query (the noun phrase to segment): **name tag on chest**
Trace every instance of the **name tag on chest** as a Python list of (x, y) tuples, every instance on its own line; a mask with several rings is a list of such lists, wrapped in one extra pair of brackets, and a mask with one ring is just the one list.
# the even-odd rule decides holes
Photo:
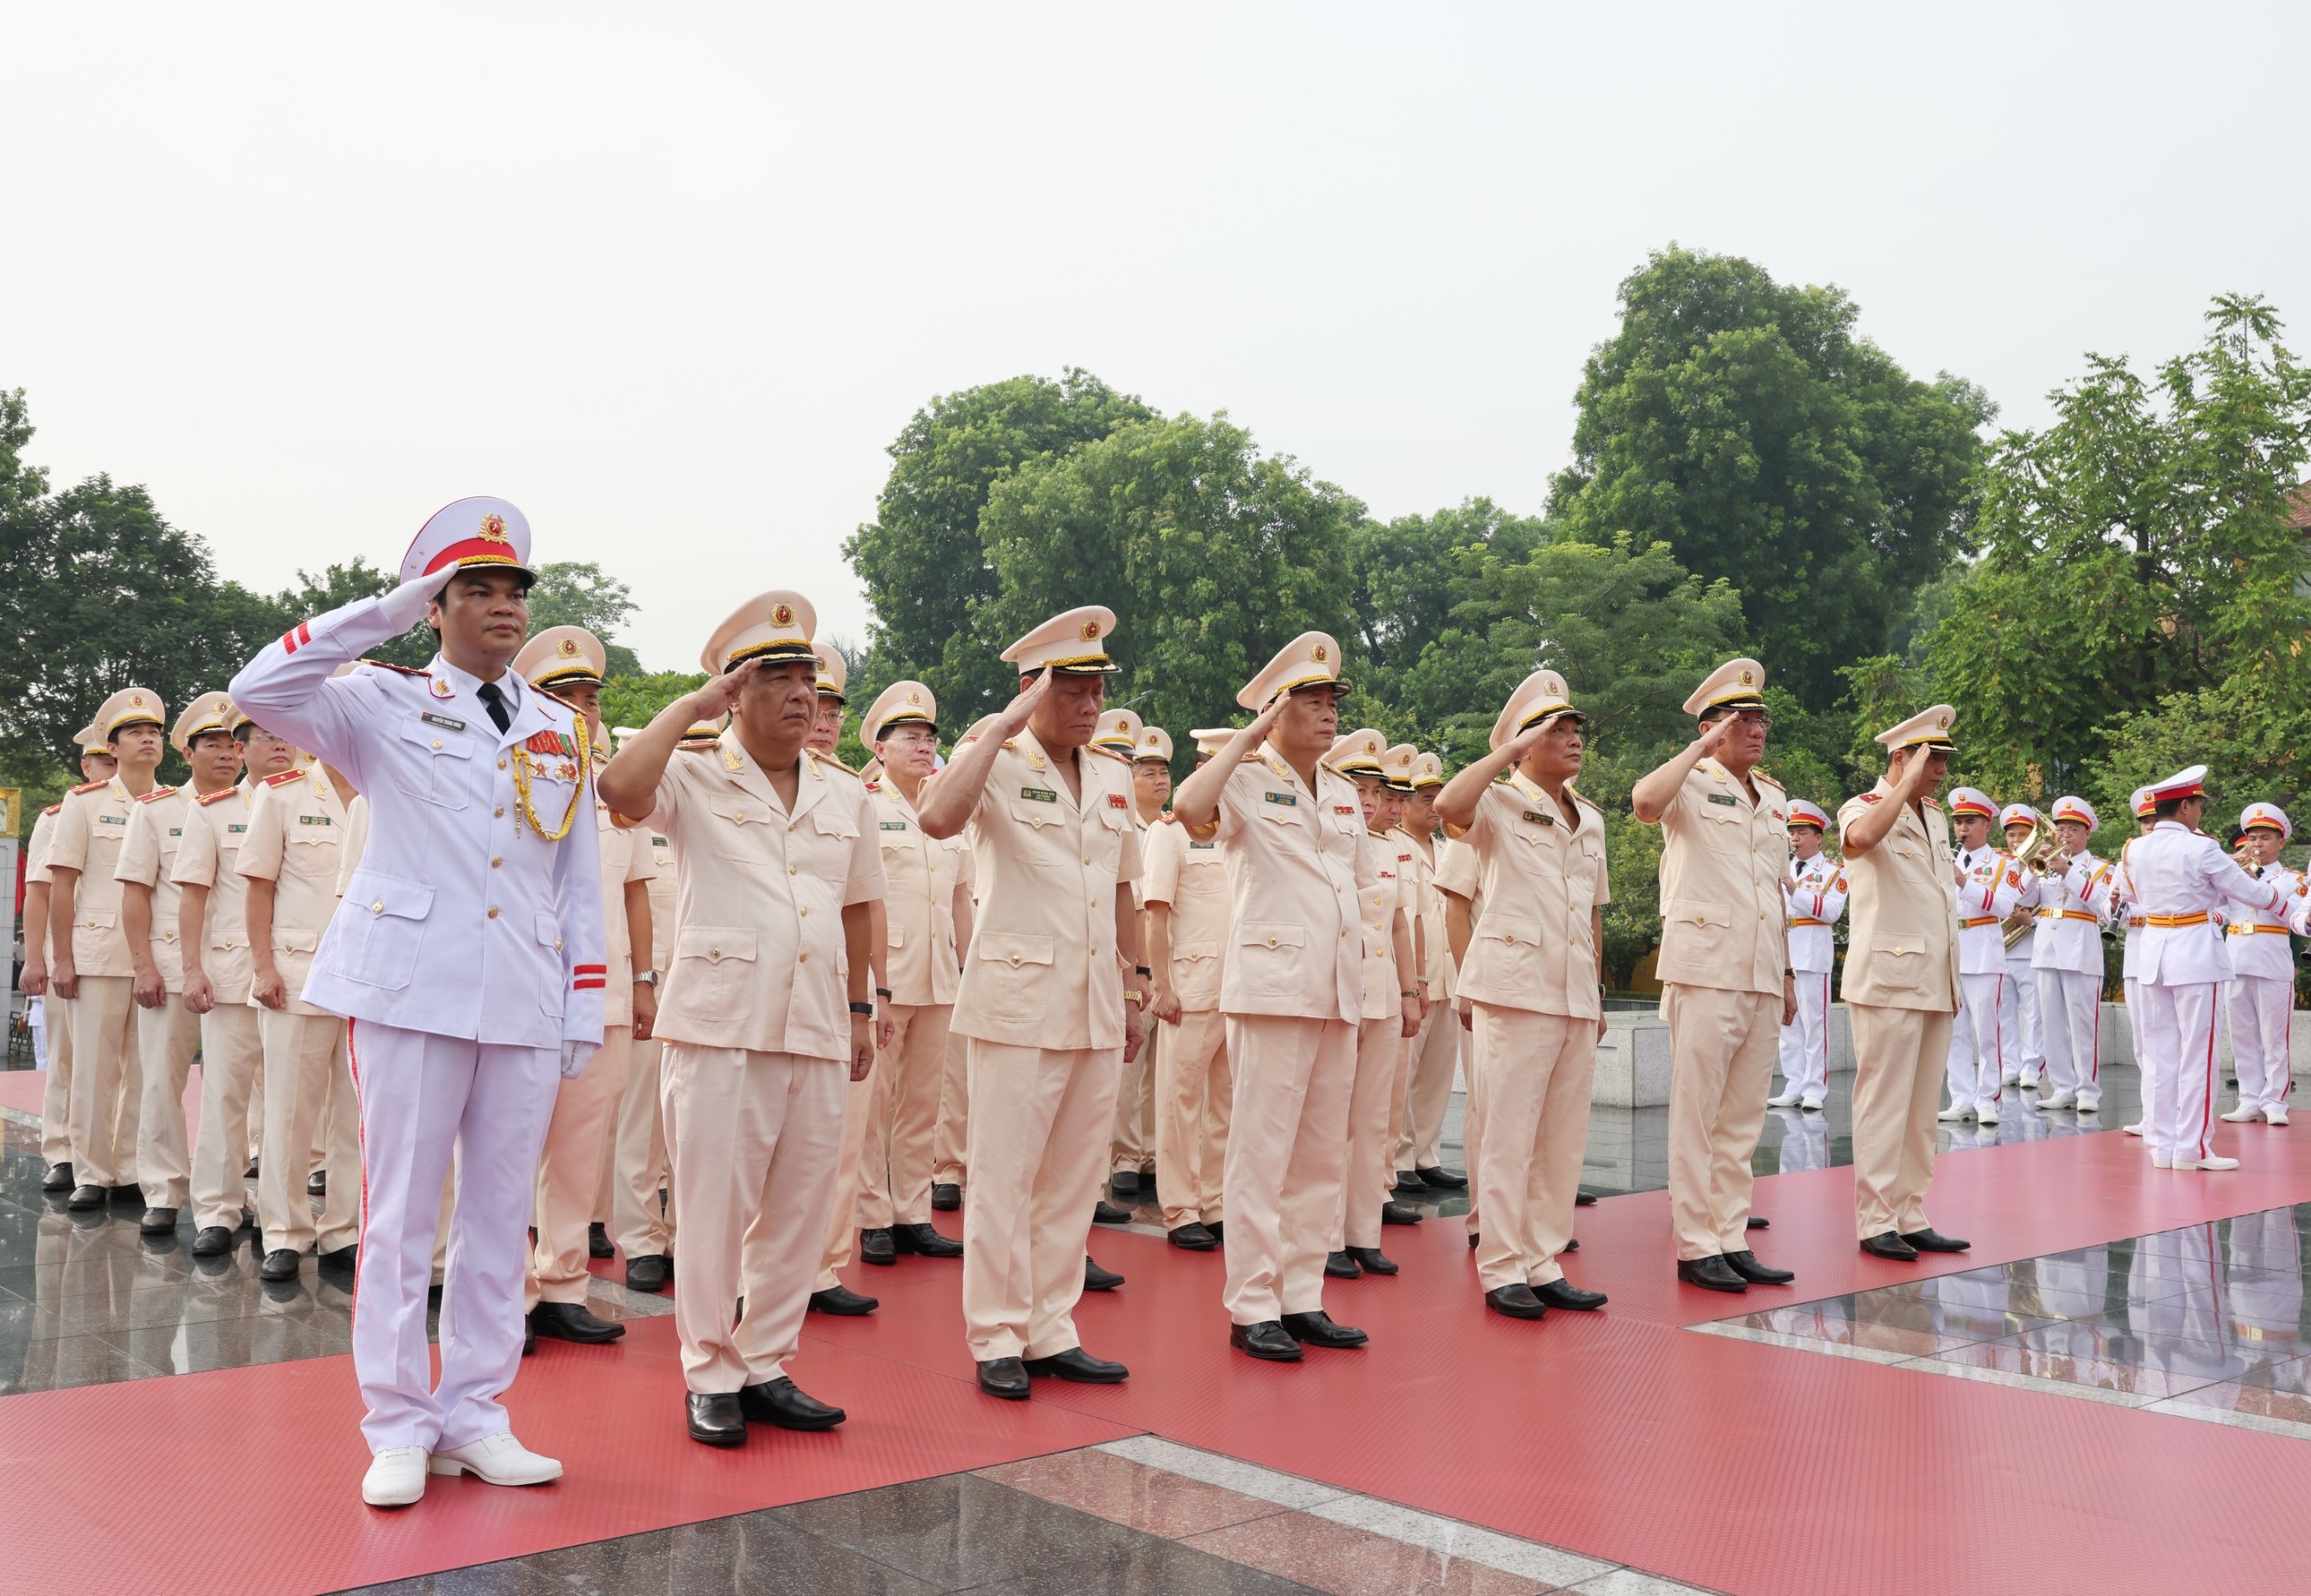
[(1708, 794), (1708, 802), (1713, 804), (1733, 807), (1738, 807), (1739, 801), (1731, 794)]
[(127, 822), (127, 816), (107, 813), (98, 815), (97, 819), (100, 824), (125, 826)]
[(1523, 819), (1527, 821), (1547, 827), (1555, 825), (1555, 817), (1537, 811), (1527, 810), (1523, 814)]
[(332, 823), (329, 816), (305, 814), (299, 817), (301, 825), (312, 825), (328, 826)]
[(423, 723), (438, 728), (453, 731), (463, 731), (467, 729), (467, 723), (459, 719), (433, 712), (422, 713), (421, 719)]
[(1055, 791), (1026, 787), (1020, 789), (1020, 794), (1023, 799), (1036, 802), (1056, 803), (1059, 800)]
[(1188, 847), (1192, 849), (1211, 850), (1216, 849), (1216, 843), (1206, 841), (1191, 841)]
[(247, 829), (246, 823), (233, 823), (227, 825), (227, 830), (229, 834), (237, 834), (245, 832)]
[(909, 828), (905, 821), (886, 821), (879, 822), (881, 830), (887, 831), (904, 831)]
[(1295, 794), (1285, 793), (1268, 792), (1264, 794), (1266, 803), (1288, 807), (1296, 807), (1297, 799)]

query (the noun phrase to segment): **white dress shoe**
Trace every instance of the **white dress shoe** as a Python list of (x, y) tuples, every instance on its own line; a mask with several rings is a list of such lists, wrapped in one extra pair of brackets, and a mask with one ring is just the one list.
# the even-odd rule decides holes
[(2152, 1166), (2156, 1169), (2170, 1169), (2175, 1166), (2172, 1161), (2164, 1155), (2154, 1155), (2151, 1159)]
[(1804, 1109), (1817, 1111), (1822, 1110), (1825, 1105), (1825, 1097), (1817, 1095), (1804, 1097), (1801, 1105)]
[(2144, 1136), (2144, 1122), (2139, 1122), (2122, 1127), (2123, 1134), (2139, 1137)]
[(362, 1499), (371, 1507), (401, 1507), (417, 1503), (424, 1494), (428, 1456), (423, 1448), (413, 1444), (385, 1448), (375, 1453), (362, 1482)]
[(2081, 1113), (2093, 1113), (2099, 1112), (2099, 1099), (2090, 1099), (2081, 1095), (2075, 1105), (2077, 1111)]
[(2022, 1077), (2018, 1073), (2008, 1073), (2001, 1076), (2001, 1084), (2010, 1087), (2019, 1085), (2022, 1081)]
[(1768, 1107), (1783, 1108), (1796, 1106), (1800, 1100), (1799, 1094), (1794, 1090), (1787, 1090), (1768, 1099)]
[(510, 1432), (500, 1432), (459, 1447), (432, 1453), (426, 1465), (432, 1473), (448, 1475), (471, 1473), (489, 1484), (514, 1486), (542, 1484), (560, 1479), (563, 1469), (558, 1461), (529, 1452)]
[(2232, 1109), (2218, 1116), (2221, 1120), (2231, 1123), (2243, 1123), (2262, 1119), (2262, 1110), (2258, 1107), (2242, 1102)]
[(1977, 1124), (1983, 1126), (1993, 1126), (1999, 1123), (2000, 1115), (1997, 1106), (1993, 1104), (1986, 1104), (1979, 1108), (1976, 1112)]
[(2037, 1105), (2041, 1110), (2066, 1109), (2074, 1106), (2074, 1100), (2068, 1092), (2054, 1091), (2039, 1097)]
[(1966, 1108), (1955, 1104), (1938, 1112), (1936, 1119), (1941, 1122), (1955, 1122), (1964, 1119), (1970, 1112)]
[(2213, 1155), (2201, 1159), (2176, 1159), (2172, 1166), (2177, 1170), (2193, 1170), (2214, 1172), (2234, 1170), (2240, 1167), (2241, 1162), (2234, 1157)]
[(2267, 1124), (2275, 1127), (2284, 1127), (2289, 1124), (2288, 1109), (2283, 1105), (2273, 1105), (2262, 1111)]

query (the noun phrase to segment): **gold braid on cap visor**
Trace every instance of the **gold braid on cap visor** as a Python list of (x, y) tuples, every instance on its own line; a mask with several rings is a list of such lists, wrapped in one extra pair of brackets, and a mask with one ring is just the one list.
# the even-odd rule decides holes
[(1021, 667), (1024, 673), (1042, 670), (1075, 670), (1089, 673), (1104, 673), (1118, 670), (1109, 655), (1101, 653), (1042, 662), (1036, 664)]
[(575, 682), (601, 685), (605, 679), (589, 666), (579, 664), (530, 678), (532, 684), (543, 690), (550, 690), (554, 686)]
[(869, 741), (879, 741), (886, 738), (892, 728), (903, 724), (916, 723), (931, 728), (935, 736), (936, 727), (933, 718), (917, 710), (905, 710), (892, 713), (877, 725)]
[(782, 661), (794, 660), (810, 662), (816, 668), (816, 653), (809, 643), (788, 639), (778, 639), (750, 646), (728, 655), (724, 670), (726, 674), (740, 664), (757, 658)]
[(1568, 704), (1559, 702), (1533, 711), (1521, 720), (1517, 729), (1520, 733), (1555, 717), (1570, 717), (1584, 728), (1589, 718)]

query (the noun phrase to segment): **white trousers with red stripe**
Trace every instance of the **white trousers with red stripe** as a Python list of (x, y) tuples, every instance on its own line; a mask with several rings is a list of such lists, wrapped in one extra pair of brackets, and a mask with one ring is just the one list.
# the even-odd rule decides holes
[(2286, 1106), (2291, 1088), (2291, 1019), (2295, 986), (2291, 979), (2255, 976), (2235, 977), (2225, 993), (2241, 1105), (2265, 1109)]
[(1953, 1108), (1972, 1109), (1996, 1105), (2001, 1100), (2003, 1075), (2009, 1062), (2019, 1059), (2012, 1006), (2006, 1000), (2007, 978), (2001, 973), (1961, 975), (1961, 1006), (1953, 1025), (1946, 1062), (1946, 1079)]
[(2045, 1081), (2057, 1093), (2072, 1094), (2080, 1108), (2099, 1104), (2102, 1089), (2099, 1079), (2099, 1027), (2102, 979), (2087, 972), (2042, 968), (2036, 970), (2046, 1049)]
[(1819, 1100), (1825, 1096), (1830, 1058), (1829, 1016), (1831, 978), (1830, 972), (1798, 971), (1793, 979), (1797, 1003), (1797, 1018), (1779, 1030), (1779, 1069), (1787, 1090), (1805, 1099)]
[(2209, 981), (2172, 987), (2143, 980), (2138, 984), (2142, 1029), (2153, 1063), (2144, 1070), (2145, 1135), (2153, 1158), (2195, 1160), (2210, 1155), (2215, 1073), (2214, 1064), (2217, 985)]
[[(354, 1020), (346, 1037), (361, 1123), (362, 1226), (352, 1339), (355, 1369), (367, 1411), (361, 1427), (373, 1452), (404, 1444), (441, 1452), (509, 1428), (500, 1398), (519, 1368), (534, 1173), (558, 1088), (560, 1050), (490, 1044)], [(456, 1150), (457, 1181), (439, 1326), (441, 1379), (432, 1381), (426, 1328), (427, 1296), (445, 1179)]]

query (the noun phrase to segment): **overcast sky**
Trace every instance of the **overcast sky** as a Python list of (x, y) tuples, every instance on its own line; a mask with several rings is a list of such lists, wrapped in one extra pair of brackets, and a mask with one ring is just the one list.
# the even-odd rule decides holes
[(1666, 242), (1752, 256), (1784, 281), (1837, 283), (1861, 302), (1862, 329), (1916, 374), (1963, 373), (2027, 425), (2089, 348), (2151, 361), (2195, 342), (2211, 293), (2262, 292), (2311, 339), (2311, 231), (2303, 220), (2305, 7), (1622, 8), (1610, 18), (1519, 7), (536, 5), (161, 7), (13, 6), (0, 48), (0, 117), (9, 152), (0, 222), (0, 386), (29, 389), (38, 460), (64, 482), (97, 470), (149, 486), (166, 516), (210, 541), (225, 573), (263, 589), (358, 552), (390, 567), (427, 513), (456, 496), (500, 493), (529, 514), (540, 558), (599, 560), (642, 604), (629, 639), (654, 667), (690, 666), (710, 626), (747, 592), (792, 585), (815, 598), (825, 633), (859, 635), (868, 611), (839, 544), (873, 509), (892, 437), (931, 394), (1077, 364), (1166, 412), (1227, 410), (1258, 438), (1392, 516), (1484, 495), (1530, 511), (1565, 458), (1582, 359), (1613, 327), (1616, 283)]

